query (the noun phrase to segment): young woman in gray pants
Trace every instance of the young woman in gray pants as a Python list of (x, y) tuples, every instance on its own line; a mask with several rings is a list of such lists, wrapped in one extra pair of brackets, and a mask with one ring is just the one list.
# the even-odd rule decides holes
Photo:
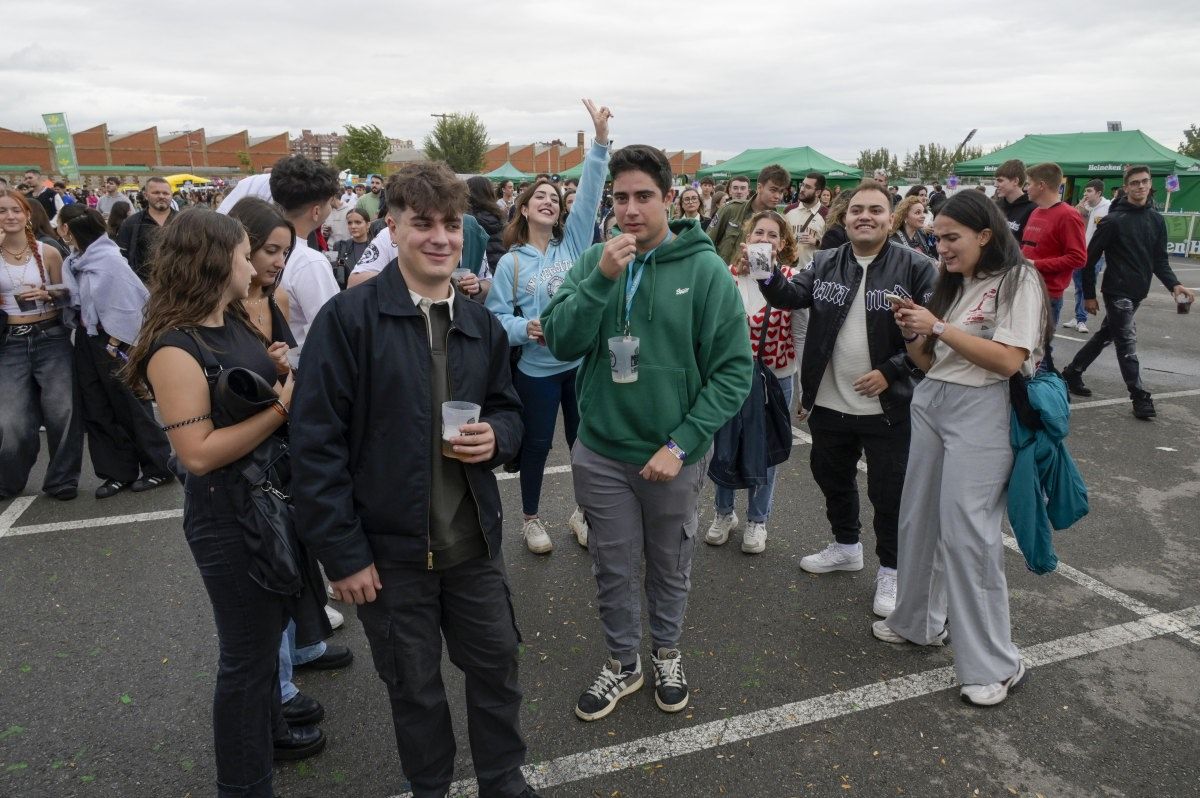
[(1031, 376), (1048, 334), (1048, 307), (1044, 285), (1036, 270), (1023, 259), (998, 208), (979, 192), (967, 191), (952, 196), (934, 222), (941, 277), (927, 308), (908, 302), (896, 306), (896, 318), (905, 335), (909, 356), (927, 375), (915, 390), (911, 407), (912, 438), (899, 516), (899, 576), (896, 610), (873, 627), (874, 636), (886, 642), (941, 646), (952, 630), (957, 675), (963, 700), (976, 705), (997, 705), (1028, 678), (1011, 636), (1001, 527), (1013, 457), (1009, 437), (1009, 378), (1018, 371)]

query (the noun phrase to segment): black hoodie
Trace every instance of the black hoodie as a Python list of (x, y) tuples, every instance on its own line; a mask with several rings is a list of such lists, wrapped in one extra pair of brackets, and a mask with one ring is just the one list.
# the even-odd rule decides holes
[(1106, 297), (1129, 299), (1139, 303), (1148, 295), (1152, 276), (1157, 276), (1169, 292), (1180, 283), (1169, 265), (1167, 250), (1168, 245), (1166, 226), (1163, 218), (1150, 201), (1141, 206), (1130, 203), (1127, 198), (1122, 197), (1112, 202), (1108, 216), (1100, 219), (1088, 248), (1088, 258), (1082, 277), (1084, 298), (1096, 299), (1095, 272), (1094, 267), (1102, 255), (1106, 259), (1102, 290)]
[(1019, 247), (1023, 243), (1022, 238), (1024, 230), (1029, 218), (1036, 206), (1024, 192), (1018, 199), (1010, 203), (1006, 198), (996, 195), (995, 200), (1007, 220), (1009, 227), (1017, 241)]

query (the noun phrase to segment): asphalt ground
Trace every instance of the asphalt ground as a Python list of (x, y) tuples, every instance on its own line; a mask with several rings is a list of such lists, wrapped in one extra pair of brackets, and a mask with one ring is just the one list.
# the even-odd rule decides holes
[[(1158, 286), (1137, 317), (1144, 381), (1157, 398), (1157, 420), (1135, 421), (1110, 348), (1085, 375), (1096, 396), (1076, 404), (1070, 448), (1090, 488), (1091, 514), (1054, 538), (1063, 567), (1055, 575), (1033, 576), (1015, 552), (1007, 558), (1014, 638), (1032, 667), (1029, 683), (998, 708), (978, 709), (961, 704), (952, 679), (953, 647), (926, 650), (882, 644), (870, 635), (874, 535), (864, 532), (868, 565), (862, 572), (812, 576), (799, 570), (798, 559), (829, 542), (823, 502), (808, 470), (808, 446), (800, 439), (780, 474), (766, 553), (742, 555), (738, 531), (724, 548), (697, 546), (683, 655), (693, 697), (686, 711), (669, 717), (655, 708), (649, 684), (601, 722), (581, 723), (571, 709), (605, 659), (588, 557), (565, 529), (573, 504), (565, 444), (552, 451), (541, 507), (557, 549), (543, 558), (526, 552), (520, 534), (518, 481), (500, 482), (507, 513), (505, 551), (523, 643), (521, 666), (530, 779), (546, 798), (577, 796), (1200, 796), (1200, 406), (1200, 312), (1181, 317)], [(65, 504), (37, 496), (44, 456), (24, 495), (0, 505), (0, 796), (205, 796), (214, 794), (210, 710), (217, 647), (211, 612), (181, 530), (182, 493), (178, 485), (96, 501), (90, 493), (99, 482), (86, 466), (80, 499)], [(316, 759), (278, 766), (275, 787), (279, 796), (398, 796), (405, 792), (384, 692), (354, 611), (342, 605), (348, 623), (333, 639), (352, 647), (358, 659), (344, 671), (298, 674), (297, 684), (325, 705), (328, 748)], [(454, 795), (474, 795), (460, 674), (446, 661), (443, 668), (460, 743)], [(1056, 362), (1064, 365), (1086, 336), (1068, 330), (1056, 340)], [(701, 535), (712, 517), (712, 486), (701, 496)], [(1180, 262), (1184, 284), (1200, 285), (1200, 267)], [(870, 530), (870, 508), (864, 497), (864, 529)]]

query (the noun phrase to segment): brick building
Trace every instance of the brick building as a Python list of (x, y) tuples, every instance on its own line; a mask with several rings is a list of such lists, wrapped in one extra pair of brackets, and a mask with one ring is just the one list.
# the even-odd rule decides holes
[[(516, 144), (506, 142), (490, 146), (485, 154), (484, 173), (495, 170), (509, 160), (516, 169), (532, 174), (547, 172), (552, 174), (563, 172), (581, 163), (586, 155), (587, 137), (583, 131), (578, 131), (574, 145), (566, 145), (560, 140), (544, 143)], [(701, 152), (692, 152), (664, 150), (676, 175), (685, 174), (692, 176), (701, 166)]]
[[(162, 136), (156, 126), (129, 133), (109, 133), (106, 122), (72, 134), (82, 181), (96, 186), (107, 174), (115, 174), (127, 180), (142, 182), (150, 175), (189, 172), (205, 177), (231, 177), (260, 172), (289, 153), (287, 132), (263, 137), (251, 137), (246, 130), (226, 135), (208, 136), (203, 128), (192, 131), (175, 131)], [(55, 173), (53, 151), (48, 138), (39, 134), (24, 133), (0, 127), (0, 175), (6, 176), (14, 186), (26, 169), (37, 166), (48, 176)]]

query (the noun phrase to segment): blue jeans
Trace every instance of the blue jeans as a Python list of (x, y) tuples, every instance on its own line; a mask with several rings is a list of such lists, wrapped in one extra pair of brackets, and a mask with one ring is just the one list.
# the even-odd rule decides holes
[[(1075, 304), (1074, 308), (1076, 323), (1085, 323), (1087, 320), (1087, 314), (1083, 306), (1084, 301), (1082, 279), (1082, 268), (1076, 270), (1073, 274), (1073, 281), (1075, 296)], [(1103, 271), (1105, 263), (1104, 257), (1102, 255), (1094, 267), (1098, 279)]]
[(552, 443), (559, 410), (561, 405), (565, 426), (564, 432), (569, 449), (574, 446), (579, 424), (579, 413), (576, 395), (576, 368), (545, 377), (533, 377), (518, 370), (514, 384), (523, 405), (524, 436), (519, 461), (523, 511), (526, 516), (538, 515), (544, 468)]
[[(1061, 296), (1057, 299), (1050, 299), (1049, 303), (1051, 319), (1050, 323), (1053, 328), (1057, 329), (1059, 323), (1064, 301)], [(1053, 349), (1052, 342), (1047, 340), (1043, 357), (1038, 367), (1038, 372), (1049, 372), (1054, 370), (1052, 353)]]
[(322, 656), (326, 650), (326, 644), (322, 641), (307, 647), (295, 648), (295, 621), (289, 620), (282, 637), (279, 649), (279, 679), (282, 699), (285, 703), (295, 697), (299, 691), (292, 681), (295, 666), (306, 664)]
[[(773, 466), (767, 469), (767, 482), (764, 486), (747, 488), (748, 504), (747, 515), (748, 521), (756, 523), (767, 523), (773, 504), (773, 493), (776, 474), (776, 468)], [(715, 505), (718, 514), (727, 515), (734, 512), (735, 490), (716, 485)], [(793, 392), (794, 376), (779, 379), (787, 404), (791, 406)]]
[(34, 329), (26, 335), (15, 336), (10, 333), (0, 352), (0, 500), (18, 494), (24, 489), (30, 472), (37, 461), (40, 447), (39, 427), (45, 426), (50, 458), (42, 486), (43, 491), (52, 493), (77, 488), (82, 462), (83, 431), (74, 366), (74, 354), (69, 329), (61, 325)]

